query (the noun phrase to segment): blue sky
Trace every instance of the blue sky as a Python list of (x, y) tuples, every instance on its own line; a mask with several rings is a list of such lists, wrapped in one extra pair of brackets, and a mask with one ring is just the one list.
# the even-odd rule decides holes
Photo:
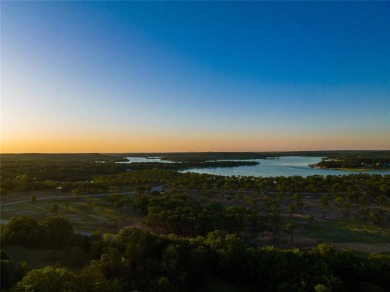
[(241, 151), (351, 149), (390, 149), (390, 3), (384, 2), (112, 2), (3, 2), (1, 10), (1, 71), (2, 87), (1, 110), (2, 152), (55, 152), (180, 151)]

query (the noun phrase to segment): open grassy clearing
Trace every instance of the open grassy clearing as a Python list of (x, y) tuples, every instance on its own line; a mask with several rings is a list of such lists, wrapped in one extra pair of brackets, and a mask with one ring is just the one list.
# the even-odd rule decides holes
[[(31, 202), (2, 206), (1, 209), (1, 219), (8, 219), (15, 216), (26, 216), (42, 221), (51, 216), (61, 216), (70, 221), (76, 230), (90, 232), (99, 231), (103, 232), (114, 233), (119, 229), (125, 226), (137, 224), (142, 220), (141, 215), (130, 205), (120, 208), (114, 208), (111, 203), (107, 200), (107, 196), (90, 198), (81, 197), (78, 201), (76, 198), (66, 199), (57, 199), (38, 201), (34, 204), (30, 203)], [(57, 204), (57, 209), (52, 206)]]
[(344, 242), (378, 243), (379, 242), (390, 242), (390, 230), (387, 228), (367, 224), (349, 219), (334, 219), (325, 221), (319, 221), (311, 224), (307, 224), (303, 233), (316, 237), (324, 241), (337, 243)]
[[(37, 201), (49, 199), (71, 199), (76, 198), (71, 192), (63, 190), (51, 189), (53, 190), (38, 190), (34, 191), (10, 192), (6, 194), (1, 193), (0, 200), (1, 204), (7, 204), (22, 201), (26, 201), (30, 202), (32, 195), (36, 197)], [(80, 196), (80, 198), (85, 197), (92, 196), (107, 195), (113, 193), (122, 193), (131, 192), (134, 190), (130, 188), (116, 188), (111, 190), (107, 193), (92, 194), (88, 194), (84, 196)]]
[(71, 198), (73, 197), (70, 192), (68, 192), (60, 190), (39, 190), (37, 191), (12, 192), (5, 195), (3, 193), (1, 196), (1, 203), (3, 204), (10, 203), (18, 201), (30, 201), (33, 195), (39, 200), (54, 197), (67, 197)]
[[(277, 234), (276, 239), (276, 245), (283, 248), (298, 247), (302, 248), (311, 247), (322, 242), (328, 242), (340, 247), (345, 247), (364, 252), (390, 252), (390, 232), (388, 216), (389, 212), (388, 206), (383, 208), (385, 215), (380, 225), (376, 225), (369, 220), (359, 219), (356, 215), (357, 205), (353, 204), (347, 213), (330, 198), (328, 207), (324, 208), (319, 202), (320, 194), (301, 194), (305, 205), (290, 215), (287, 211), (287, 206), (293, 202), (290, 195), (286, 194), (280, 207), (282, 219), (281, 228)], [(39, 198), (49, 198), (54, 192), (42, 192), (39, 197), (36, 192), (24, 192), (12, 197), (14, 201), (25, 199), (29, 202), (1, 206), (1, 218), (6, 219), (16, 216), (25, 215), (41, 221), (53, 215), (63, 216), (73, 224), (75, 230), (89, 232), (99, 231), (107, 233), (115, 233), (121, 228), (127, 226), (135, 226), (145, 228), (142, 224), (143, 215), (129, 203), (120, 208), (113, 207), (107, 196), (91, 197), (82, 196), (78, 200), (69, 194), (63, 199), (38, 200), (34, 205), (29, 200), (34, 193)], [(223, 204), (245, 204), (246, 197), (253, 194), (243, 195), (239, 193), (231, 195), (232, 199), (227, 200), (226, 195), (216, 192), (210, 196)], [(273, 237), (271, 232), (264, 231), (256, 234), (247, 234), (243, 232), (243, 236), (252, 237), (251, 241), (261, 246), (273, 244)], [(295, 222), (292, 243), (289, 234), (283, 230), (286, 222)], [(257, 198), (257, 205), (261, 209), (265, 195), (259, 194)], [(201, 194), (192, 191), (189, 195), (201, 200)], [(309, 223), (304, 218), (309, 215), (313, 216), (313, 222)], [(128, 198), (132, 199), (134, 194), (121, 195), (122, 199)], [(53, 204), (58, 205), (58, 210), (53, 210)]]

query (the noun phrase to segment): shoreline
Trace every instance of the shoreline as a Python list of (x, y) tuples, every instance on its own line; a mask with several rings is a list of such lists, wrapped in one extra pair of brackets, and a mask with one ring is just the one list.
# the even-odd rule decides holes
[(384, 171), (388, 171), (390, 175), (390, 168), (375, 169), (371, 168), (329, 168), (325, 167), (309, 166), (315, 169), (332, 170), (346, 171), (359, 172), (371, 172)]

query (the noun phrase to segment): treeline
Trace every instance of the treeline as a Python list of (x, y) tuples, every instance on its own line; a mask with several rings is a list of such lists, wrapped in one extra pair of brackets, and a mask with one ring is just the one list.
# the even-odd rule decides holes
[(351, 169), (356, 168), (365, 169), (369, 168), (376, 169), (390, 169), (390, 151), (342, 151), (340, 152), (336, 152), (325, 155), (321, 162), (318, 163), (312, 166), (314, 167), (325, 168), (338, 168)]
[(112, 162), (100, 163), (92, 161), (55, 160), (46, 160), (42, 161), (36, 160), (28, 161), (19, 160), (19, 161), (1, 161), (0, 176), (1, 180), (0, 184), (2, 194), (11, 191), (42, 190), (60, 186), (61, 182), (81, 182), (92, 179), (95, 175), (112, 174), (123, 172), (129, 167), (125, 165)]
[[(199, 162), (167, 163), (159, 163), (155, 162), (147, 163), (132, 163), (128, 164), (116, 163), (112, 161), (82, 161), (70, 159), (63, 160), (61, 159), (49, 159), (27, 160), (20, 159), (15, 161), (9, 160), (2, 161), (0, 172), (0, 180), (1, 191), (3, 194), (10, 191), (26, 191), (52, 189), (60, 186), (69, 190), (68, 186), (78, 182), (78, 184), (88, 181), (93, 181), (93, 178), (98, 175), (122, 173), (130, 170), (151, 169), (184, 170), (191, 168), (226, 167), (247, 166), (257, 165), (259, 162), (251, 161), (221, 161)], [(95, 188), (93, 191), (99, 191)], [(87, 186), (91, 189), (91, 185)], [(101, 190), (106, 190), (107, 188)]]
[(362, 194), (373, 195), (390, 195), (390, 175), (351, 174), (342, 176), (324, 176), (316, 175), (305, 177), (298, 176), (284, 177), (260, 177), (238, 176), (221, 176), (208, 174), (182, 173), (175, 171), (156, 169), (141, 169), (127, 172), (89, 177), (87, 181), (58, 181), (50, 180), (40, 181), (33, 179), (27, 175), (19, 175), (12, 179), (6, 179), (1, 181), (2, 190), (22, 190), (47, 189), (53, 189), (59, 186), (66, 191), (78, 190), (81, 194), (98, 193), (119, 189), (135, 190), (140, 193), (149, 192), (154, 186), (167, 185), (172, 192), (183, 193), (190, 191), (228, 194), (236, 192), (248, 193), (255, 192), (274, 192), (293, 193), (297, 192), (314, 193), (333, 193), (337, 194), (348, 193), (358, 195)]
[(330, 158), (331, 157), (373, 157), (371, 158), (380, 157), (389, 157), (390, 153), (390, 150), (334, 150), (332, 151), (303, 151), (283, 152), (279, 152), (281, 156), (307, 156), (326, 157)]
[[(330, 244), (321, 244), (314, 248), (304, 251), (298, 249), (284, 250), (269, 247), (263, 248), (247, 247), (237, 235), (225, 234), (215, 230), (203, 237), (185, 238), (174, 235), (159, 235), (134, 228), (127, 228), (119, 231), (118, 236), (110, 237), (95, 234), (80, 241), (67, 241), (67, 246), (61, 247), (55, 265), (33, 270), (19, 268), (18, 278), (13, 278), (13, 261), (7, 257), (6, 251), (2, 251), (1, 270), (2, 289), (17, 291), (198, 291), (214, 291), (222, 288), (217, 285), (230, 285), (240, 291), (389, 291), (390, 260), (389, 256), (374, 254), (367, 256), (357, 255), (348, 250), (336, 251)], [(2, 246), (6, 248), (14, 233), (32, 234), (33, 226), (38, 225), (27, 218), (15, 218), (8, 223), (2, 232)], [(78, 255), (88, 260), (80, 272), (76, 274), (64, 266), (80, 265), (80, 263), (70, 263), (64, 259)]]
[(75, 245), (75, 242), (80, 241), (81, 237), (74, 234), (73, 227), (70, 222), (61, 217), (48, 217), (41, 225), (36, 220), (23, 216), (11, 218), (5, 226), (2, 226), (1, 233), (1, 242), (6, 244), (17, 245), (22, 245), (26, 247), (39, 248), (63, 248), (68, 245)]
[(260, 163), (256, 161), (205, 161), (207, 162), (199, 161), (191, 162), (168, 163), (150, 162), (138, 162), (130, 163), (128, 167), (132, 170), (141, 169), (155, 169), (178, 170), (183, 170), (195, 168), (217, 168), (215, 167), (223, 168), (227, 167), (248, 166), (254, 166)]
[(59, 153), (59, 154), (35, 153), (26, 153), (22, 154), (0, 154), (0, 158), (1, 162), (29, 161), (45, 161), (49, 160), (68, 161), (109, 161), (113, 162), (120, 161), (124, 161), (122, 157), (118, 157), (117, 155), (102, 154), (96, 153), (86, 153), (68, 154), (64, 153), (64, 154)]
[(333, 156), (329, 157), (314, 165), (315, 167), (324, 168), (338, 168), (351, 169), (356, 168), (365, 169), (369, 168), (374, 169), (390, 169), (390, 156), (389, 155), (385, 156), (354, 156), (348, 157)]
[(176, 153), (124, 153), (119, 155), (122, 157), (157, 157), (166, 160), (177, 162), (201, 162), (217, 160), (235, 160), (258, 159), (266, 159), (268, 153), (244, 152), (180, 152)]
[(221, 176), (208, 174), (186, 173), (180, 173), (173, 171), (154, 169), (148, 170), (142, 170), (132, 171), (125, 173), (95, 177), (93, 181), (95, 185), (120, 187), (125, 186), (144, 187), (145, 191), (159, 185), (169, 185), (169, 189), (173, 191), (186, 191), (191, 190), (227, 193), (236, 191), (247, 192), (251, 192), (255, 191), (262, 192), (308, 192), (312, 193), (325, 192), (345, 192), (349, 191), (378, 193), (390, 195), (390, 175), (351, 174), (342, 176), (326, 176), (316, 175), (305, 177), (298, 176), (282, 177), (261, 177), (239, 176)]
[(390, 151), (386, 150), (380, 151), (366, 151), (344, 150), (339, 151), (298, 151), (276, 152), (190, 152), (182, 153), (184, 152), (176, 153), (131, 153), (111, 154), (120, 157), (156, 157), (167, 160), (178, 162), (188, 162), (218, 160), (232, 160), (255, 159), (264, 159), (285, 156), (302, 156), (325, 157), (373, 157), (371, 158), (380, 157), (390, 157)]
[(7, 180), (16, 178), (18, 176), (24, 176), (30, 179), (30, 181), (42, 181), (46, 180), (65, 181), (78, 181), (88, 179), (100, 174), (111, 174), (121, 172), (125, 170), (127, 166), (114, 162), (125, 161), (117, 157), (99, 154), (0, 154), (1, 167), (0, 170), (0, 176), (2, 183)]

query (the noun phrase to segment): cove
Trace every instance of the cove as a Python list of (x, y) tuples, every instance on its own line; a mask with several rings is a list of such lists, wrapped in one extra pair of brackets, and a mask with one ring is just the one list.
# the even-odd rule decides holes
[(195, 168), (182, 171), (183, 172), (203, 173), (227, 176), (250, 176), (261, 177), (292, 176), (300, 176), (305, 177), (313, 175), (321, 175), (325, 176), (330, 175), (338, 175), (357, 174), (361, 173), (372, 174), (389, 175), (390, 171), (355, 171), (345, 170), (323, 169), (318, 169), (310, 167), (309, 165), (319, 163), (323, 157), (288, 156), (282, 156), (277, 159), (263, 159), (247, 160), (250, 161), (258, 161), (260, 164), (253, 166), (243, 166), (224, 168)]

